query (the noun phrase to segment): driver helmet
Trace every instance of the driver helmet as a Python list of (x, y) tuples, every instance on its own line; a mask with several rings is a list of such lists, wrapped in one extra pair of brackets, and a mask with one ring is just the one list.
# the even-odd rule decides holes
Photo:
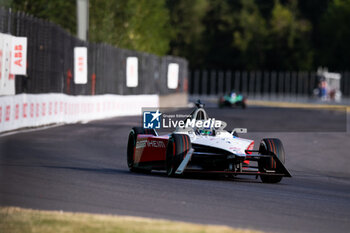
[(231, 98), (235, 98), (236, 97), (236, 93), (234, 92), (235, 91), (231, 92)]
[(198, 131), (201, 133), (199, 134), (203, 135), (212, 136), (213, 134), (213, 133), (211, 130), (207, 129), (202, 129)]

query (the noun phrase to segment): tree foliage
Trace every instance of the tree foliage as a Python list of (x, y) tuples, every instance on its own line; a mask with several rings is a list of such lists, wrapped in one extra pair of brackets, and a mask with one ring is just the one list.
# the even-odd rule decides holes
[[(89, 32), (89, 40), (93, 42), (104, 42), (123, 48), (142, 51), (160, 55), (169, 54), (186, 57), (189, 61), (192, 68), (244, 69), (305, 70), (314, 70), (320, 65), (327, 66), (331, 69), (348, 69), (350, 65), (349, 59), (344, 59), (350, 51), (350, 30), (347, 25), (350, 20), (350, 0), (243, 0), (237, 1), (225, 0), (89, 0), (90, 27)], [(62, 26), (74, 35), (76, 31), (76, 1), (45, 0), (3, 0), (5, 6), (50, 20)]]
[(51, 1), (43, 0), (8, 0), (4, 2), (5, 6), (11, 7), (15, 11), (19, 11), (27, 13), (43, 19), (46, 19), (60, 25), (74, 35), (76, 32), (76, 5), (75, 1), (49, 0)]
[(350, 52), (350, 30), (349, 26), (350, 18), (350, 0), (335, 0), (331, 2), (325, 14), (323, 15), (320, 26), (320, 33), (321, 47), (318, 51), (318, 55), (320, 59), (320, 65), (327, 66), (332, 69), (349, 69), (350, 65), (350, 60), (348, 59)]
[(169, 44), (171, 36), (169, 22), (169, 12), (165, 5), (165, 1), (157, 0), (112, 0), (108, 1), (102, 0), (90, 0), (90, 29), (89, 40), (96, 42), (105, 42), (119, 47), (163, 55), (167, 53), (169, 49)]
[(270, 24), (270, 38), (271, 48), (269, 52), (269, 64), (265, 64), (270, 68), (277, 67), (280, 69), (305, 69), (307, 70), (312, 68), (312, 52), (310, 49), (310, 37), (311, 25), (309, 21), (300, 17), (296, 0), (292, 0), (287, 5), (283, 5), (277, 0), (276, 1), (271, 15)]
[(233, 32), (233, 45), (238, 48), (241, 53), (243, 63), (247, 64), (247, 68), (257, 69), (258, 68), (263, 68), (265, 60), (265, 53), (268, 41), (267, 38), (268, 36), (267, 23), (260, 13), (258, 6), (254, 2), (253, 0), (242, 0), (241, 2), (242, 6), (241, 10), (237, 16), (237, 26)]
[(190, 60), (195, 62), (198, 64), (203, 62), (202, 56), (203, 34), (205, 26), (202, 22), (204, 16), (208, 8), (208, 0), (194, 0), (190, 1), (186, 0), (168, 0), (167, 3), (170, 13), (170, 19), (171, 33), (172, 39), (170, 42), (170, 53), (177, 56), (181, 56), (186, 57)]

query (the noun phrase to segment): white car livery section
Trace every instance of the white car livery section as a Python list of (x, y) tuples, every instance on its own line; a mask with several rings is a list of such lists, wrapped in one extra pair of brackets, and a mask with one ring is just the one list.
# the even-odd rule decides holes
[(221, 133), (217, 136), (216, 137), (208, 136), (203, 136), (199, 135), (189, 134), (191, 141), (192, 144), (196, 144), (206, 146), (212, 147), (225, 150), (238, 156), (246, 156), (245, 150), (255, 141), (251, 140), (245, 139), (232, 136), (230, 133), (226, 132), (227, 133)]

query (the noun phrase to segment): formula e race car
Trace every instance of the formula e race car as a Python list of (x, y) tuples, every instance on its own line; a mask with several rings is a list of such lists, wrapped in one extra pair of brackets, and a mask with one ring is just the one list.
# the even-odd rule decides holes
[[(285, 153), (281, 140), (274, 138), (266, 138), (261, 140), (258, 150), (253, 150), (254, 145), (254, 141), (242, 138), (238, 135), (236, 129), (231, 132), (224, 130), (226, 123), (222, 121), (218, 121), (214, 119), (216, 123), (205, 124), (209, 121), (214, 120), (208, 117), (203, 105), (200, 102), (196, 104), (197, 108), (192, 112), (174, 132), (169, 135), (165, 135), (159, 136), (155, 129), (148, 129), (140, 127), (133, 127), (129, 135), (127, 149), (127, 163), (130, 171), (137, 172), (141, 172), (155, 170), (165, 170), (168, 176), (177, 176), (190, 173), (210, 173), (230, 175), (250, 175), (259, 176), (264, 183), (277, 183), (281, 181), (283, 177), (292, 177), (284, 165), (285, 161)], [(239, 129), (242, 133), (245, 129)]]
[(229, 94), (227, 94), (219, 98), (218, 105), (220, 108), (227, 107), (240, 107), (244, 109), (247, 107), (246, 99), (242, 94), (238, 94), (233, 91)]

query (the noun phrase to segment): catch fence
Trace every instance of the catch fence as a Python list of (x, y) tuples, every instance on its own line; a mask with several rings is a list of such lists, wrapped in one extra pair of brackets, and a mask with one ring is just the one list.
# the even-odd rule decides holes
[[(161, 57), (151, 54), (119, 48), (106, 44), (85, 42), (71, 35), (61, 27), (49, 21), (36, 18), (21, 12), (12, 12), (8, 9), (0, 8), (0, 32), (10, 34), (14, 36), (27, 37), (28, 41), (27, 56), (27, 76), (16, 75), (15, 80), (16, 94), (23, 93), (64, 93), (74, 95), (109, 94), (131, 95), (132, 94), (158, 94), (162, 95), (177, 92), (187, 91), (187, 71), (188, 62), (182, 58), (170, 56), (165, 56)], [(73, 76), (74, 72), (74, 46), (85, 46), (88, 50), (88, 80), (87, 84), (75, 84)], [(138, 87), (126, 87), (126, 58), (131, 57), (138, 57)], [(176, 62), (179, 66), (178, 85), (178, 89), (169, 89), (167, 85), (168, 65)]]
[[(189, 94), (197, 96), (219, 96), (234, 91), (253, 98), (273, 97), (280, 98), (308, 98), (314, 96), (314, 90), (319, 86), (319, 78), (316, 72), (307, 72), (285, 71), (281, 72), (273, 71), (235, 71), (209, 70), (193, 70), (189, 76)], [(342, 93), (343, 97), (350, 97), (350, 72), (339, 72), (341, 75), (340, 89)]]

